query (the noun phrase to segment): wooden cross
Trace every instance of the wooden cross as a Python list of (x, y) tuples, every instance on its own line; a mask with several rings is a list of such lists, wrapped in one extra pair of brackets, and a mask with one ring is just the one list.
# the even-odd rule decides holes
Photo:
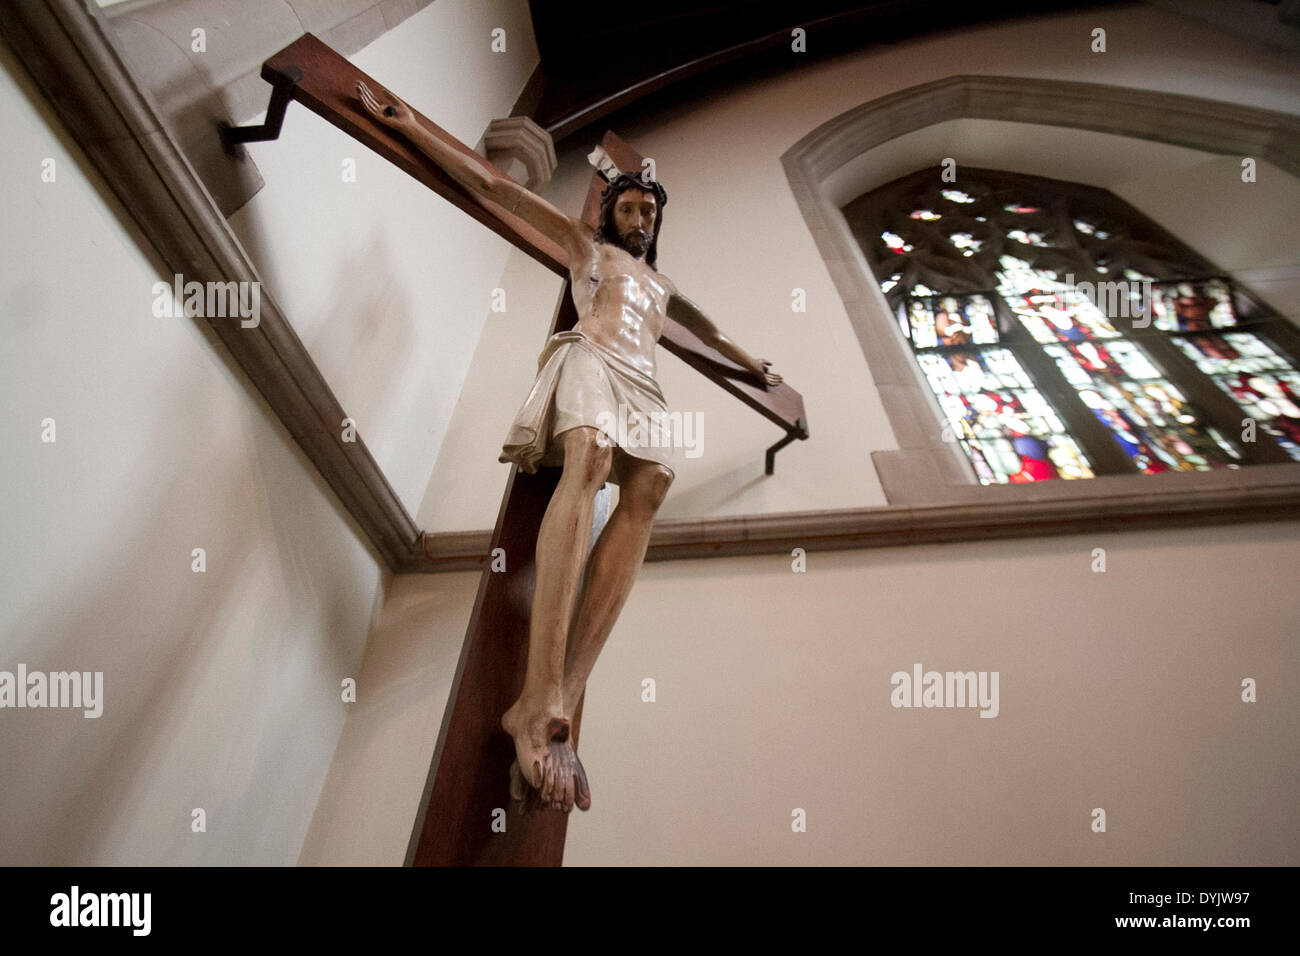
[[(523, 812), (508, 794), (508, 769), (514, 757), (513, 743), (500, 727), (500, 717), (519, 695), (525, 670), (537, 531), (561, 470), (547, 468), (530, 475), (513, 468), (491, 540), (491, 550), (504, 549), (507, 571), (484, 570), (407, 853), (407, 865), (560, 865), (568, 816), (554, 811)], [(262, 75), (275, 89), (265, 127), (226, 131), (230, 143), (277, 136), (289, 100), (298, 101), (438, 193), (565, 279), (549, 335), (570, 329), (579, 321), (569, 288), (568, 256), (562, 248), (502, 207), (465, 189), (399, 134), (372, 119), (355, 95), (358, 80), (375, 89), (385, 88), (309, 33), (264, 62)], [(664, 347), (787, 432), (773, 449), (808, 433), (800, 394), (784, 383), (771, 389), (754, 384), (746, 372), (669, 318), (660, 341)], [(642, 156), (609, 131), (600, 144), (622, 171), (641, 171)], [(604, 179), (594, 173), (581, 218), (595, 227)], [(415, 118), (436, 136), (490, 168), (494, 167), (418, 112)], [(582, 707), (580, 702), (572, 718), (572, 738), (576, 748)], [(492, 826), (497, 809), (506, 810), (504, 831)], [(531, 383), (519, 382), (521, 400)]]

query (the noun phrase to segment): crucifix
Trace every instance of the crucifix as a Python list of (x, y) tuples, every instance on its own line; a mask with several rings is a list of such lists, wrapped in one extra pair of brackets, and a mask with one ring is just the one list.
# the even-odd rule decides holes
[[(807, 432), (801, 397), (768, 367), (732, 343), (654, 267), (666, 191), (644, 173), (641, 156), (609, 132), (594, 155), (598, 166), (581, 217), (569, 217), (510, 179), (308, 33), (264, 63), (263, 76), (276, 88), (267, 124), (276, 136), (288, 99), (297, 99), (567, 278), (533, 387), (503, 445), (501, 460), (514, 462), (491, 545), (508, 556), (505, 572), (485, 569), (407, 854), (407, 864), (559, 864), (568, 809), (590, 805), (590, 790), (576, 748), (586, 679), (646, 553), (653, 516), (674, 475), (658, 444), (626, 441), (626, 429), (606, 429), (611, 410), (645, 420), (665, 409), (654, 375), (654, 345), (661, 344), (787, 432), (767, 453), (768, 473), (776, 450)], [(608, 477), (620, 484), (620, 506), (602, 527), (596, 492)]]
[[(526, 783), (538, 792), (546, 809), (589, 808), (589, 781), (569, 738), (572, 716), (600, 651), (628, 595), (647, 547), (653, 518), (675, 475), (666, 460), (672, 437), (659, 434), (668, 410), (655, 378), (655, 349), (668, 316), (749, 373), (760, 386), (779, 386), (782, 377), (731, 341), (655, 267), (666, 190), (643, 172), (624, 172), (598, 148), (597, 167), (607, 178), (596, 228), (564, 213), (516, 182), (489, 169), (432, 134), (400, 98), (358, 81), (357, 94), (370, 114), (408, 139), (464, 187), (507, 208), (561, 246), (568, 255), (571, 294), (580, 316), (575, 328), (554, 334), (540, 358), (537, 380), (503, 447), (502, 461), (514, 461), (530, 473), (548, 462), (563, 469), (542, 521), (535, 551), (536, 572), (524, 688), (500, 721), (514, 743), (517, 759), (511, 766), (511, 794), (524, 801)], [(596, 497), (608, 477), (620, 485), (619, 504), (587, 557)]]

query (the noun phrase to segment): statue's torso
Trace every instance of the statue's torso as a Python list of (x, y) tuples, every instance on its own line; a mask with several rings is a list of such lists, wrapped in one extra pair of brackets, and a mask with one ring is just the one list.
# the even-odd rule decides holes
[(610, 243), (592, 242), (590, 254), (571, 265), (571, 288), (579, 319), (576, 328), (604, 348), (618, 355), (650, 377), (655, 377), (655, 347), (663, 329), (671, 289), (665, 280), (643, 261)]

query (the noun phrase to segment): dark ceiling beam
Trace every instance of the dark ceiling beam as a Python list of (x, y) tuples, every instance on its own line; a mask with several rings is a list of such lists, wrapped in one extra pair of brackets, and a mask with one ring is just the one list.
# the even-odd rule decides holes
[[(623, 107), (696, 76), (718, 83), (775, 67), (789, 68), (791, 55), (814, 59), (872, 43), (889, 43), (925, 32), (1031, 13), (1106, 5), (1103, 0), (992, 0), (953, 8), (945, 3), (919, 3), (914, 0), (881, 0), (867, 4), (832, 0), (806, 0), (802, 3), (743, 3), (736, 0), (699, 7), (675, 2), (647, 4), (646, 14), (594, 17), (584, 8), (535, 0), (530, 5), (541, 61), (538, 73), (542, 82), (518, 105), (558, 143)], [(798, 26), (807, 32), (808, 52), (790, 54), (792, 31)]]

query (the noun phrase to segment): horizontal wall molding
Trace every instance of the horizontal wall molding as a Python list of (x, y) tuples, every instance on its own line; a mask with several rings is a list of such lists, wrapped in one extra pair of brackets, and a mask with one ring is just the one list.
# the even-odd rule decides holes
[[(655, 522), (646, 561), (689, 559), (761, 554), (789, 554), (796, 547), (808, 552), (1091, 533), (1111, 533), (1300, 519), (1300, 462), (1214, 472), (1112, 476), (1048, 483), (1063, 486), (1046, 495), (1043, 485), (1004, 485), (974, 488), (966, 500), (945, 505), (828, 510), (694, 520), (678, 519)], [(431, 572), (481, 570), (489, 565), (490, 529), (463, 532), (425, 533), (422, 538), (424, 558), (403, 570)]]

